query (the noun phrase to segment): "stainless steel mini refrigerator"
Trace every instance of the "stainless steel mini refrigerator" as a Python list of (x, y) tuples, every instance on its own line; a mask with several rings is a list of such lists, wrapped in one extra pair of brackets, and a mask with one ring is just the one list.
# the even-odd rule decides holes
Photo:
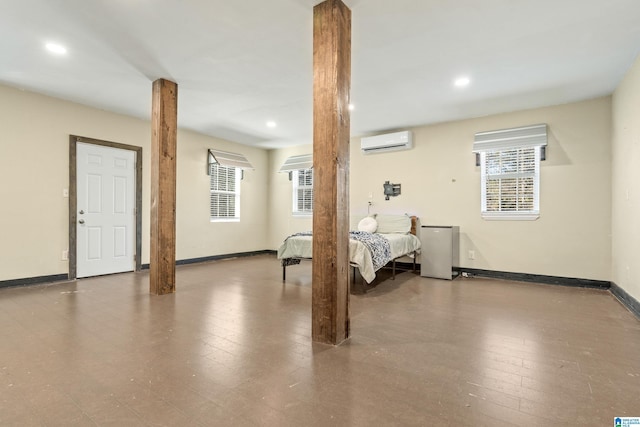
[(426, 277), (438, 278), (452, 280), (456, 275), (453, 271), (453, 267), (459, 267), (459, 226), (437, 226), (423, 225), (420, 230), (421, 250), (421, 276)]

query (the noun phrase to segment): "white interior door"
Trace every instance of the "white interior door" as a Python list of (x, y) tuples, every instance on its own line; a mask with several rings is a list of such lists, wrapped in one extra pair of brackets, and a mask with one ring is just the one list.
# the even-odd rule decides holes
[(77, 164), (77, 256), (77, 278), (135, 270), (134, 254), (135, 242), (135, 160), (136, 155), (134, 151), (78, 142), (76, 154)]

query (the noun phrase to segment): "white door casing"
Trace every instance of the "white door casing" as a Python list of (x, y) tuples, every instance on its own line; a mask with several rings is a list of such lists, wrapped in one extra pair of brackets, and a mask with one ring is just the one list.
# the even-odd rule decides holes
[(76, 152), (77, 174), (77, 236), (77, 278), (135, 270), (134, 250), (135, 246), (135, 224), (136, 152), (128, 150), (78, 142)]

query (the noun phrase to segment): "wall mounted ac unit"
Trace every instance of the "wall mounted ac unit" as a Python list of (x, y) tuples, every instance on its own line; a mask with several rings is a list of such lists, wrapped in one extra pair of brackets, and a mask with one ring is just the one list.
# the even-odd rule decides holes
[(363, 137), (361, 140), (361, 151), (366, 154), (383, 152), (405, 150), (411, 149), (413, 145), (412, 140), (412, 135), (411, 131), (403, 131), (398, 132), (368, 137)]

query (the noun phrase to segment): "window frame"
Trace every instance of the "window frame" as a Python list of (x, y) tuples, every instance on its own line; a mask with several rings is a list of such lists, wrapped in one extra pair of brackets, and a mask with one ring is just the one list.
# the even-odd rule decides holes
[[(313, 199), (314, 195), (313, 186), (313, 168), (307, 169), (299, 169), (291, 171), (292, 180), (292, 214), (295, 216), (313, 216)], [(311, 195), (310, 200), (311, 208), (307, 210), (299, 210), (299, 190), (305, 190), (310, 191)], [(301, 172), (307, 173), (311, 173), (311, 183), (307, 185), (300, 185), (300, 180), (299, 182)]]
[[(242, 169), (234, 166), (224, 166), (217, 163), (211, 163), (210, 168), (210, 176), (209, 185), (210, 193), (209, 212), (210, 222), (240, 222), (240, 201), (242, 174)], [(235, 195), (234, 208), (234, 216), (213, 216), (213, 207), (211, 201), (211, 195), (216, 194), (231, 194)], [(221, 190), (214, 190), (213, 185), (214, 176), (217, 174), (216, 168), (224, 168), (228, 170), (234, 169), (235, 191)]]
[[(535, 220), (539, 218), (540, 214), (540, 167), (542, 156), (542, 146), (538, 145), (526, 147), (506, 147), (498, 149), (482, 151), (479, 153), (480, 157), (481, 175), (481, 215), (484, 220)], [(533, 188), (531, 194), (533, 198), (533, 209), (523, 210), (507, 210), (487, 211), (488, 185), (489, 181), (508, 179), (522, 179), (524, 178), (533, 178)], [(487, 172), (488, 163), (487, 158), (487, 153), (500, 153), (518, 150), (518, 155), (516, 158), (516, 170), (518, 164), (521, 164), (523, 150), (533, 150), (534, 170), (525, 172), (521, 171), (512, 172), (496, 173), (491, 174)], [(504, 202), (501, 195), (499, 202), (501, 209)]]

